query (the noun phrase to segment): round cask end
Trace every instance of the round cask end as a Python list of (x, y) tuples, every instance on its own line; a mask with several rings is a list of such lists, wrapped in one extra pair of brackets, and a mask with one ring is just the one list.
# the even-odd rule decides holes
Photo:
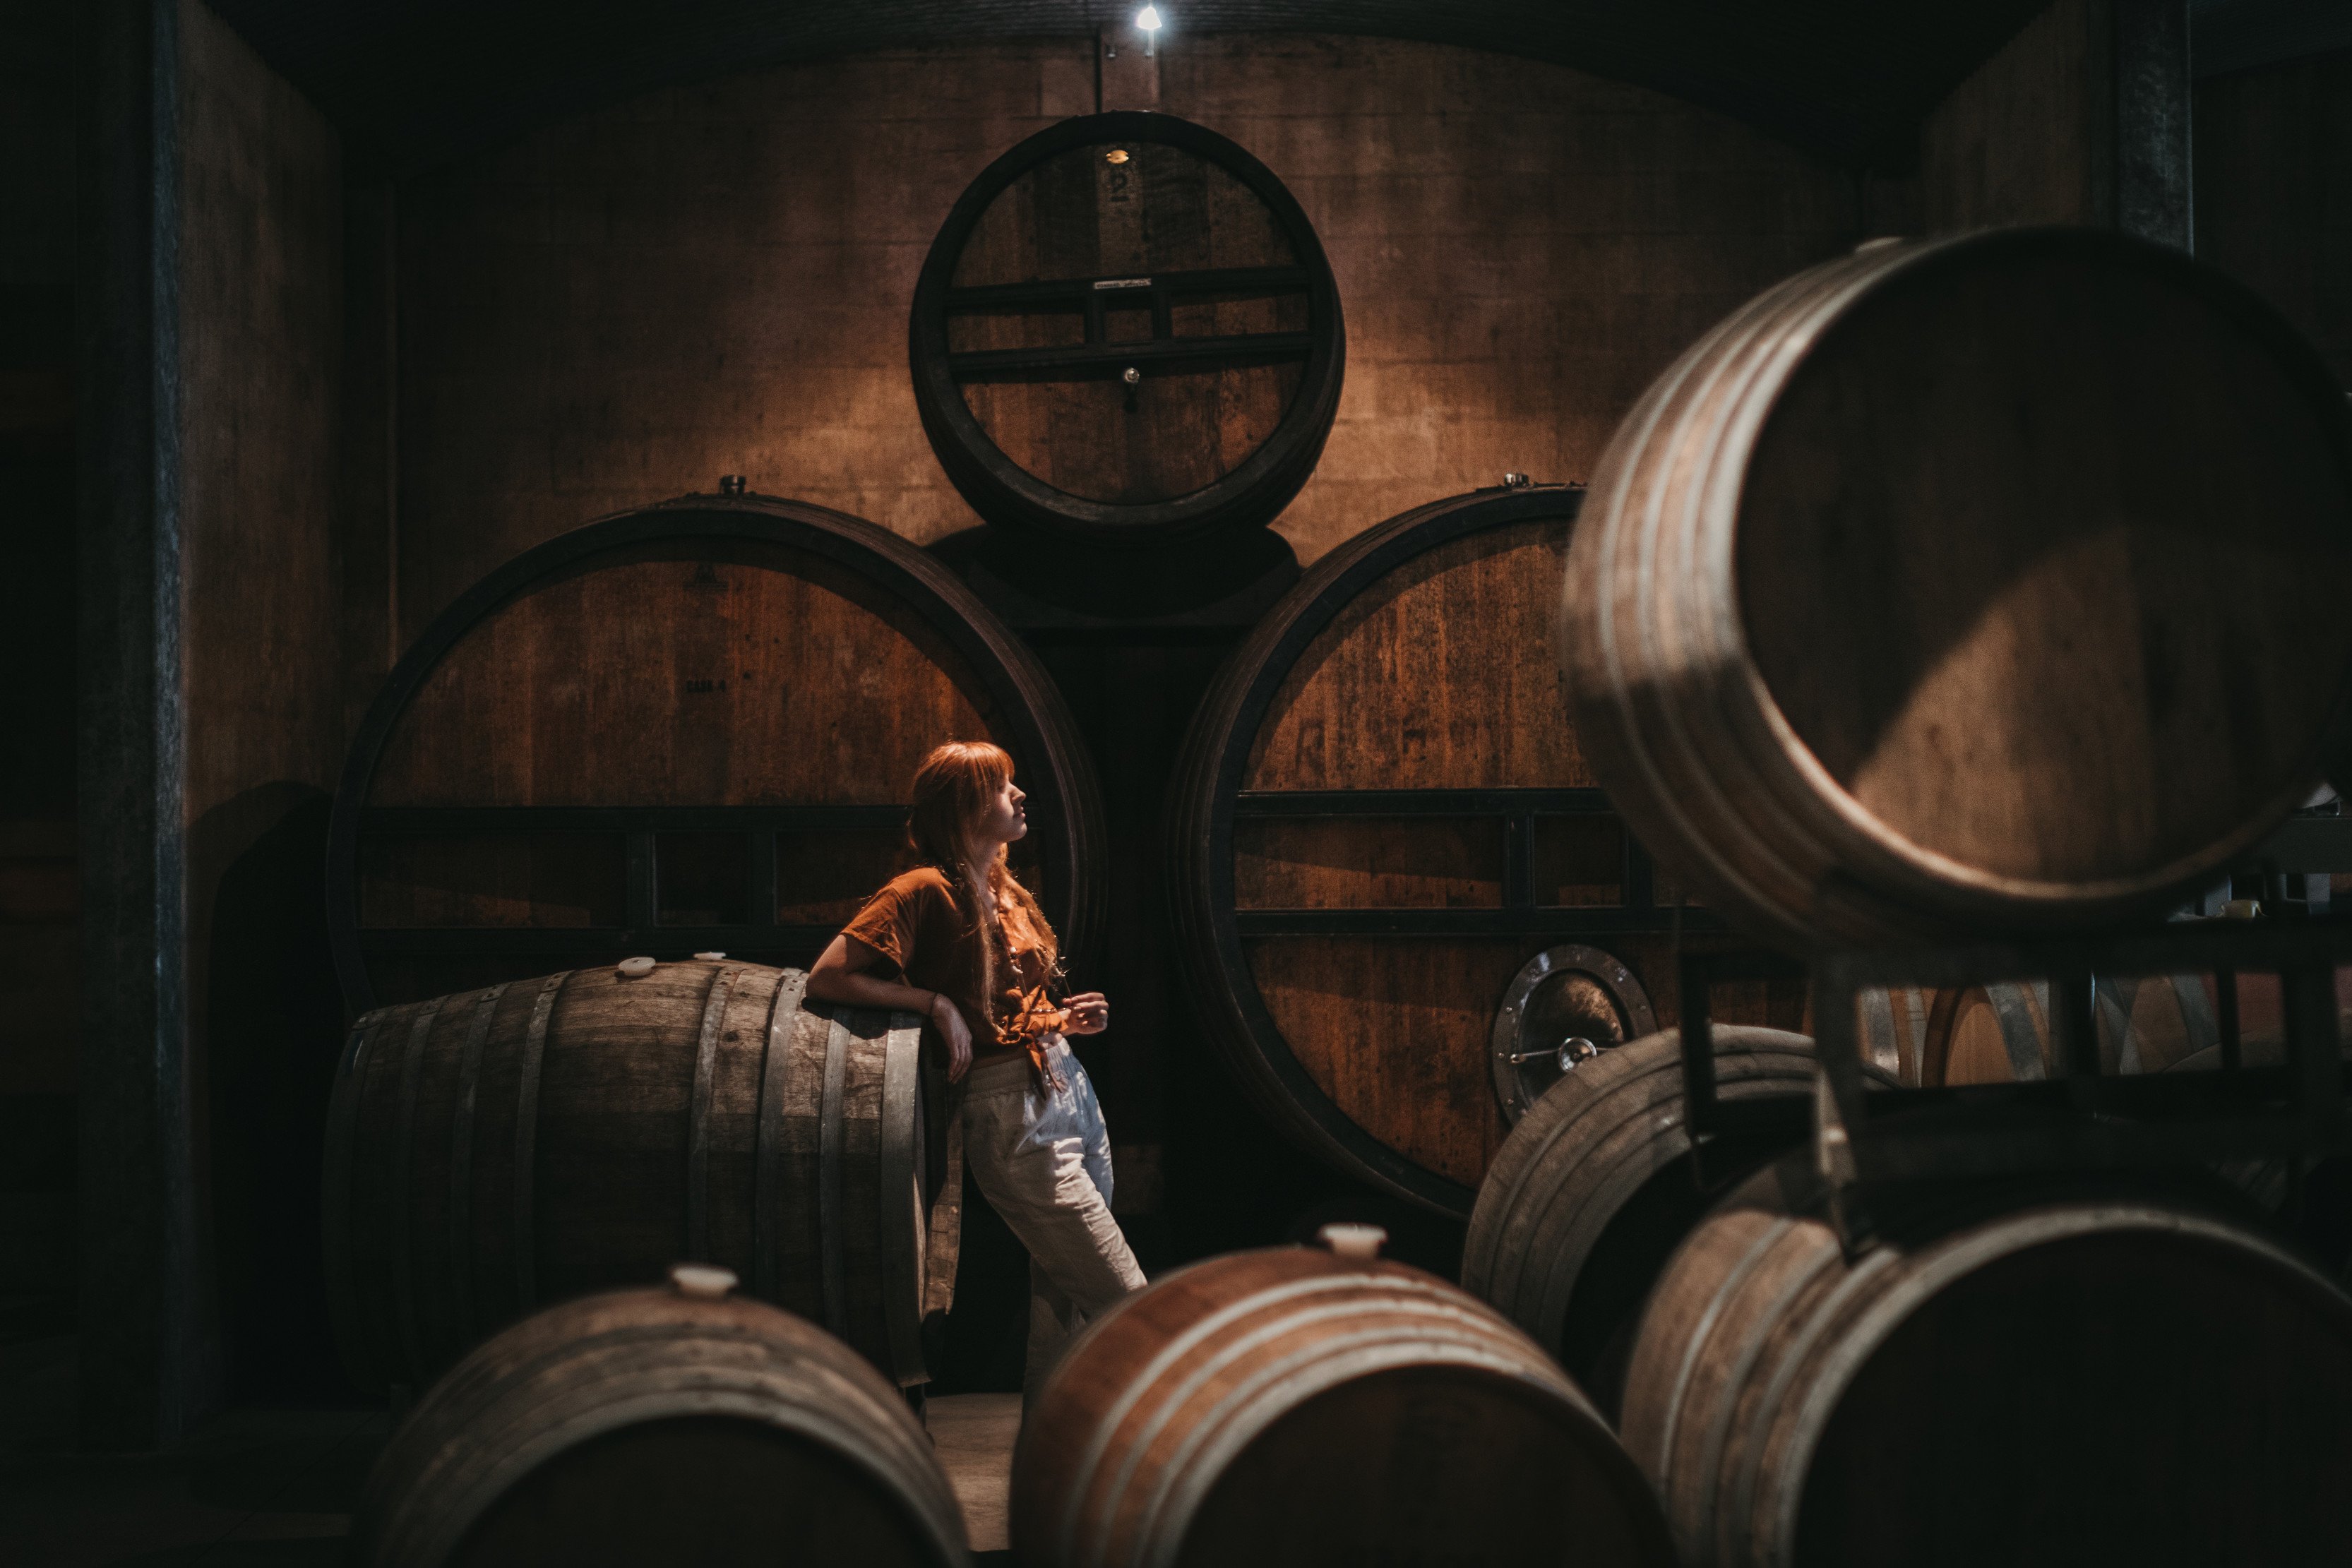
[(2237, 284), (2173, 251), (2104, 231), (2007, 230), (1878, 247), (1792, 277), (1726, 319), (1655, 382), (1612, 439), (1568, 563), (1559, 638), (1579, 743), (1645, 842), (1755, 934), (1790, 949), (2099, 925), (2158, 913), (2214, 876), (2309, 795), (2346, 712), (2352, 627), (2329, 610), (2352, 588), (2352, 418), (2325, 364), (2280, 317)]
[[(1517, 1037), (1519, 1020), (1501, 1018), (1533, 961), (1569, 946), (1589, 951), (1575, 967), (1608, 984), (1518, 998), (1581, 1010), (1574, 1033), (1610, 1043), (1673, 1021), (1675, 930), (1694, 951), (1719, 939), (1721, 922), (1677, 904), (1596, 783), (1563, 712), (1559, 672), (1544, 651), (1559, 570), (1582, 496), (1573, 486), (1484, 490), (1404, 512), (1319, 558), (1225, 664), (1197, 712), (1171, 788), (1169, 887), (1178, 960), (1199, 1002), (1204, 1031), (1245, 1092), (1275, 1124), (1342, 1170), (1433, 1209), (1462, 1217), (1530, 1081), (1497, 1063), (1497, 1042)], [(1728, 1021), (1794, 1025), (1803, 995), (1795, 983), (1717, 1002)]]
[(2218, 1187), (2159, 1185), (2155, 1179), (1990, 1182), (1874, 1196), (1879, 1239), (1850, 1259), (1828, 1221), (1803, 1155), (1760, 1173), (1706, 1218), (1671, 1260), (1644, 1312), (1629, 1374), (1620, 1430), (1662, 1496), (1685, 1563), (1708, 1565), (2121, 1562), (2164, 1564), (2333, 1560), (2352, 1527), (2352, 1434), (2340, 1416), (2352, 1390), (2352, 1301)]
[(957, 1504), (925, 1434), (895, 1390), (842, 1343), (793, 1316), (751, 1301), (690, 1297), (674, 1290), (613, 1292), (570, 1302), (525, 1320), (482, 1345), (425, 1394), (394, 1435), (372, 1473), (353, 1520), (353, 1562), (388, 1568), (562, 1568), (574, 1564), (682, 1563), (753, 1568), (782, 1563), (855, 1563), (886, 1568), (947, 1568), (970, 1562)]
[(353, 1012), (560, 968), (714, 950), (770, 964), (807, 964), (878, 885), (902, 869), (905, 797), (916, 766), (947, 739), (992, 739), (1013, 757), (1032, 826), (1014, 855), (1076, 963), (1084, 965), (1104, 920), (1101, 811), (1089, 759), (1055, 687), (1035, 658), (944, 566), (886, 529), (823, 507), (759, 497), (694, 497), (596, 520), (525, 552), (475, 585), (438, 615), (386, 681), (354, 741), (331, 823), (330, 917), (339, 971)]
[(733, 1270), (751, 1293), (829, 1328), (899, 1385), (926, 1382), (925, 1327), (942, 1318), (952, 1294), (960, 1232), (961, 1146), (941, 1073), (925, 1071), (919, 1024), (913, 1015), (805, 1006), (805, 974), (722, 960), (576, 970), (377, 1010), (354, 1026), (331, 1097), (323, 1194), (329, 1296), (348, 1370), (362, 1387), (422, 1386), (488, 1334), (549, 1301), (660, 1276), (683, 1259)]
[(1140, 545), (1272, 519), (1311, 473), (1335, 415), (1346, 357), (1339, 294), (1319, 241), (1297, 203), (1265, 165), (1226, 138), (1169, 114), (1120, 111), (1071, 119), (1029, 138), (987, 167), (950, 210), (918, 277), (908, 333), (914, 391), (924, 426), (948, 476), (985, 520), (1108, 543)]
[(1016, 1448), (1010, 1524), (1015, 1554), (1040, 1568), (1446, 1562), (1660, 1565), (1673, 1560), (1655, 1501), (1601, 1417), (1533, 1343), (1484, 1304), (1432, 1276), (1402, 1265), (1304, 1248), (1234, 1254), (1189, 1267), (1124, 1300), (1083, 1332), (1042, 1386)]
[[(1694, 1162), (1687, 1127), (1679, 1030), (1669, 1030), (1610, 1051), (1563, 1077), (1516, 1126), (1495, 1156), (1470, 1218), (1460, 1276), (1464, 1288), (1493, 1304), (1548, 1350), (1602, 1409), (1614, 1416), (1642, 1303), (1675, 1249), (1718, 1197), (1792, 1146), (1790, 1136), (1751, 1131), (1722, 1135), (1710, 1142), (1704, 1165)], [(1712, 1030), (1717, 1092), (1725, 1101), (1811, 1093), (1817, 1067), (1812, 1040), (1805, 1036), (1763, 1028), (1717, 1024)], [(1872, 1069), (1874, 1082), (1894, 1087), (1893, 1076)]]
[[(1927, 1030), (1924, 1082), (1930, 1086), (2039, 1081), (2054, 1075), (2050, 1021), (2051, 988), (2046, 980), (1958, 988), (1940, 995)], [(2104, 1073), (2158, 1072), (2219, 1044), (2209, 977), (2184, 975), (2098, 979), (2094, 987), (2098, 1049)]]

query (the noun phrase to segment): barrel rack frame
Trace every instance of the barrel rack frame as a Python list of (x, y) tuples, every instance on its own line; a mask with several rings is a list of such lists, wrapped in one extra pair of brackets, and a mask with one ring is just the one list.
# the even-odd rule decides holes
[[(1790, 973), (1793, 961), (1757, 954), (1682, 956), (1679, 979), (1686, 1114), (1696, 1147), (1728, 1132), (1774, 1130), (1811, 1145), (1815, 1167), (1831, 1194), (1831, 1218), (1850, 1253), (1871, 1244), (1869, 1189), (1874, 1184), (1937, 1177), (1983, 1176), (2032, 1169), (2111, 1169), (2249, 1156), (2306, 1159), (2347, 1146), (2335, 969), (2352, 961), (2352, 916), (2302, 919), (2188, 921), (2131, 932), (1937, 947), (1821, 951), (1811, 956), (1819, 1074), (1814, 1093), (1725, 1101), (1716, 1095), (1708, 994), (1715, 981)], [(1888, 1090), (1865, 1083), (1854, 1019), (1857, 996), (1872, 987), (1955, 987), (2032, 979), (2051, 982), (2053, 1075), (2044, 1082)], [(2221, 1067), (2217, 1072), (2114, 1077), (2100, 1073), (2093, 1006), (2094, 975), (2214, 974)], [(2244, 972), (2278, 974), (2283, 992), (2285, 1063), (2251, 1067), (2242, 1061), (2236, 977)]]

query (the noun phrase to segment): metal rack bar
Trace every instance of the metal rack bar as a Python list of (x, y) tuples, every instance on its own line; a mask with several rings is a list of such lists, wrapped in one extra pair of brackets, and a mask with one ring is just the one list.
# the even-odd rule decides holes
[[(1850, 1247), (1868, 1234), (1867, 1205), (1845, 1190), (1884, 1181), (2043, 1168), (2094, 1168), (2243, 1155), (2308, 1155), (2347, 1145), (2335, 974), (2352, 959), (2352, 917), (2280, 921), (2194, 921), (2124, 933), (1936, 948), (1828, 951), (1812, 959), (1816, 1048), (1822, 1077), (1813, 1125), (1817, 1166), (1832, 1178), (1832, 1213)], [(1938, 1090), (1865, 1086), (1854, 1020), (1857, 996), (1871, 987), (1951, 988), (2040, 979), (2050, 982), (2053, 1080)], [(2097, 1056), (2093, 976), (2216, 975), (2223, 1071), (2176, 1077), (2102, 1075)], [(1726, 959), (1685, 956), (1684, 1062), (1694, 1131), (1722, 1126), (1713, 1094), (1713, 1052), (1702, 993), (1710, 978), (1733, 977)], [(2235, 976), (2245, 972), (2279, 974), (2284, 1005), (2286, 1066), (2250, 1069), (2241, 1060)]]
[[(1673, 930), (1673, 911), (1610, 905), (1542, 907), (1530, 904), (1517, 907), (1434, 908), (1251, 909), (1236, 911), (1232, 917), (1237, 933), (1244, 937), (1321, 936), (1598, 936), (1665, 934)], [(1717, 915), (1701, 910), (1685, 910), (1683, 922), (1686, 930), (1712, 932), (1727, 928)]]
[(1317, 339), (1308, 332), (1271, 332), (1223, 337), (1175, 338), (1128, 343), (1099, 342), (1034, 349), (982, 350), (948, 353), (945, 361), (950, 375), (959, 381), (1035, 377), (1042, 380), (1058, 373), (1117, 373), (1126, 368), (1214, 361), (1306, 359), (1317, 349)]

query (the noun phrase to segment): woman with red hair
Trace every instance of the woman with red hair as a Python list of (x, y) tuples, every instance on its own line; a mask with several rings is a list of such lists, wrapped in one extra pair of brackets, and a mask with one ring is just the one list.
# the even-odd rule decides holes
[(1013, 784), (1012, 758), (988, 742), (952, 742), (935, 748), (919, 766), (910, 790), (908, 837), (919, 865), (887, 883), (828, 946), (809, 974), (807, 994), (821, 1000), (913, 1011), (928, 1019), (946, 1050), (950, 1081), (964, 1082), (965, 1153), (982, 1192), (1031, 1253), (1032, 1302), (1025, 1390), (1033, 1393), (1066, 1339), (1083, 1322), (1146, 1281), (1109, 1208), (1113, 1185), (1107, 1131), (1091, 1085), (1063, 1036), (1097, 1034), (1108, 1026), (1108, 1000), (1097, 991), (1050, 1000), (1058, 968), (1058, 940), (1035, 900), (1007, 868), (1007, 846), (1027, 833), (1024, 792)]

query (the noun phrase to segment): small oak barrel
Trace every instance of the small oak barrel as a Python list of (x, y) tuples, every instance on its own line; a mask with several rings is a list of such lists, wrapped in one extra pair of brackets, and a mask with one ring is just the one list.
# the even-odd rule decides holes
[(805, 964), (901, 862), (905, 791), (923, 754), (945, 739), (993, 739), (1011, 754), (1030, 802), (1030, 832), (1014, 852), (1077, 965), (1084, 966), (1105, 917), (1100, 805), (1086, 749), (1044, 667), (950, 570), (887, 529), (819, 507), (763, 497), (703, 496), (611, 516), (527, 550), (457, 598), (404, 656), (365, 718), (349, 758), (331, 827), (330, 917), (339, 971), (353, 1012), (561, 967), (715, 949), (772, 964)]
[(679, 1563), (751, 1568), (789, 1562), (949, 1568), (970, 1563), (957, 1503), (925, 1434), (896, 1391), (843, 1343), (802, 1320), (755, 1301), (724, 1298), (725, 1270), (688, 1266), (670, 1291), (623, 1291), (571, 1301), (524, 1320), (479, 1347), (421, 1398), (381, 1454), (352, 1520), (352, 1562), (378, 1568), (572, 1568), (575, 1565)]
[(2222, 1189), (2138, 1179), (1990, 1182), (1871, 1195), (1877, 1238), (1849, 1260), (1822, 1210), (1807, 1153), (1762, 1171), (1703, 1221), (1668, 1264), (1643, 1313), (1624, 1391), (1621, 1432), (1662, 1495), (1685, 1563), (1714, 1568), (1771, 1564), (2189, 1564), (2339, 1561), (2352, 1528), (2352, 1301)]
[(1337, 289), (1319, 242), (1296, 201), (1262, 162), (1223, 136), (1171, 115), (1119, 111), (1068, 120), (1026, 140), (988, 167), (951, 208), (918, 278), (909, 329), (911, 371), (920, 418), (947, 475), (984, 519), (1112, 543), (1150, 543), (1221, 527), (1265, 524), (1296, 494), (1314, 466), (1336, 412), (1344, 367), (1344, 334)]
[[(1717, 1198), (1791, 1146), (1791, 1135), (1762, 1132), (1723, 1134), (1710, 1143), (1704, 1165), (1694, 1165), (1685, 1119), (1679, 1030), (1669, 1030), (1610, 1051), (1563, 1076), (1515, 1127), (1490, 1166), (1470, 1218), (1460, 1276), (1464, 1287), (1496, 1307), (1550, 1352), (1603, 1410), (1614, 1415), (1643, 1301), (1674, 1249)], [(1727, 1101), (1811, 1093), (1815, 1072), (1814, 1043), (1806, 1036), (1756, 1027), (1716, 1025), (1712, 1031), (1718, 1094)], [(1873, 1077), (1892, 1087), (1893, 1077), (1873, 1071)]]
[(1654, 384), (1612, 439), (1569, 559), (1559, 634), (1578, 742), (1643, 841), (1754, 933), (1789, 949), (2099, 924), (2159, 911), (2215, 875), (2309, 795), (2346, 712), (2352, 623), (2336, 611), (2352, 592), (2352, 418), (2323, 361), (2273, 310), (2224, 276), (2163, 247), (2095, 230), (2045, 228), (1884, 246), (1811, 269), (1768, 291), (1714, 329)]
[(1306, 1248), (1238, 1253), (1193, 1265), (1121, 1301), (1085, 1331), (1049, 1375), (1025, 1421), (1014, 1458), (1010, 1527), (1015, 1555), (1038, 1568), (1405, 1563), (1668, 1564), (1672, 1556), (1655, 1500), (1600, 1415), (1530, 1341), (1485, 1305), (1430, 1275), (1371, 1257), (1377, 1228), (1333, 1226), (1334, 1246), (1361, 1247), (1353, 1258)]
[[(1268, 1119), (1341, 1169), (1434, 1209), (1466, 1216), (1488, 1159), (1507, 1131), (1507, 1096), (1541, 1086), (1496, 1071), (1498, 1016), (1531, 960), (1565, 944), (1591, 951), (1581, 970), (1629, 969), (1648, 1009), (1595, 985), (1521, 1002), (1590, 1003), (1580, 1024), (1548, 1021), (1605, 1044), (1648, 1031), (1631, 1014), (1675, 1021), (1674, 930), (1692, 950), (1721, 939), (1722, 924), (1661, 882), (1591, 774), (1562, 714), (1559, 673), (1543, 648), (1557, 574), (1582, 493), (1568, 486), (1482, 490), (1405, 512), (1322, 556), (1242, 644), (1202, 700), (1171, 787), (1169, 885), (1177, 955), (1209, 1038)], [(1715, 1007), (1727, 1020), (1794, 1026), (1803, 1005), (1801, 981), (1723, 988)]]
[(928, 1380), (923, 1329), (950, 1304), (960, 1236), (961, 1148), (940, 1075), (922, 1071), (919, 1027), (912, 1015), (804, 1006), (805, 974), (729, 961), (604, 966), (380, 1009), (358, 1021), (338, 1071), (330, 1109), (323, 1197), (329, 1296), (347, 1366), (362, 1387), (421, 1386), (488, 1333), (551, 1301), (660, 1275), (682, 1259), (733, 1269), (757, 1296), (797, 1312), (840, 1335), (900, 1385)]
[[(2053, 1059), (2049, 1014), (2051, 993), (2047, 981), (1963, 987), (1940, 994), (1928, 1028), (1923, 1082), (1934, 1086), (2042, 1080), (2052, 1074)], [(2095, 985), (2096, 1035), (2103, 1072), (2136, 1073), (2160, 1071), (2200, 1051), (2218, 1046), (2218, 1027), (2207, 977), (2185, 975), (2131, 978), (2100, 978)]]

